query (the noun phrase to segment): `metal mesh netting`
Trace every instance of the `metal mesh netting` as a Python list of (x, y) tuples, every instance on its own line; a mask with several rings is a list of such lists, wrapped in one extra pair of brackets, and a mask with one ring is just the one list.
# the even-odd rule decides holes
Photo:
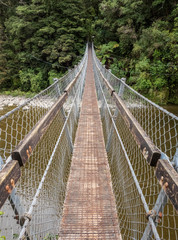
[[(28, 132), (35, 124), (50, 108), (57, 100), (65, 88), (74, 78), (82, 67), (82, 70), (64, 105), (60, 109), (47, 131), (34, 150), (31, 155), (25, 166), (21, 168), (21, 177), (18, 182), (10, 197), (1, 209), (3, 213), (0, 217), (0, 236), (5, 236), (7, 240), (14, 239), (56, 239), (58, 234), (64, 199), (66, 186), (70, 168), (71, 157), (74, 139), (79, 117), (80, 105), (84, 84), (87, 62), (88, 52), (86, 48), (85, 55), (81, 63), (74, 70), (58, 81), (49, 88), (22, 106), (18, 108), (13, 112), (1, 118), (1, 123), (7, 125), (6, 129), (3, 131), (2, 138), (1, 155), (4, 161), (15, 146)], [(11, 197), (16, 204), (12, 207)]]
[(176, 151), (178, 135), (178, 117), (159, 106), (155, 104), (137, 92), (115, 76), (102, 65), (96, 57), (95, 59), (98, 67), (104, 76), (115, 90), (118, 94), (121, 86), (124, 90), (122, 94), (122, 98), (129, 109), (133, 115), (137, 120), (148, 135), (156, 146), (169, 157), (170, 161), (172, 161)]
[[(78, 119), (87, 61), (87, 48), (85, 55), (79, 66), (38, 95), (21, 106), (0, 118), (1, 137), (0, 154), (4, 164), (13, 149), (24, 137), (57, 100), (65, 88), (73, 79), (80, 69), (84, 66), (79, 78), (73, 89), (68, 97), (67, 101), (60, 110), (44, 136), (35, 149), (29, 160), (22, 169), (22, 175), (11, 195), (1, 210), (4, 214), (0, 216), (0, 236), (4, 236), (8, 239), (29, 239), (56, 239), (58, 232), (62, 211), (63, 202), (65, 197), (65, 190), (69, 172), (71, 156)], [(154, 169), (148, 166), (127, 126), (120, 115), (114, 102), (104, 85), (98, 68), (122, 98), (129, 109), (150, 137), (156, 146), (169, 156), (172, 161), (176, 150), (178, 126), (178, 118), (154, 104), (133, 90), (119, 79), (113, 75), (102, 66), (93, 52), (94, 60), (98, 67), (94, 66), (98, 97), (102, 120), (105, 140), (111, 171), (113, 188), (115, 193), (118, 215), (120, 223), (120, 227), (123, 239), (178, 239), (178, 217), (171, 203), (167, 199), (163, 191), (160, 191), (160, 186), (154, 174)], [(162, 219), (158, 218), (154, 219), (150, 218), (147, 220), (145, 216), (149, 209), (153, 209), (156, 205), (160, 205), (159, 210), (164, 213)], [(12, 200), (16, 203), (13, 207)]]
[[(161, 188), (154, 172), (154, 168), (148, 165), (121, 115), (118, 111), (116, 106), (104, 83), (100, 73), (100, 70), (104, 76), (110, 83), (122, 98), (131, 112), (158, 148), (169, 156), (172, 161), (176, 151), (178, 124), (178, 118), (145, 98), (133, 90), (103, 67), (97, 58), (93, 50), (94, 62), (94, 68), (98, 94), (98, 98), (101, 114), (106, 147), (108, 154), (112, 178), (112, 182), (115, 194), (121, 231), (123, 239), (156, 239), (156, 232), (152, 235), (150, 224), (146, 218), (146, 214), (148, 210), (155, 209), (163, 213), (163, 217), (161, 219), (156, 216), (155, 224), (159, 235), (158, 239), (178, 239), (178, 216), (171, 203), (167, 199), (163, 191), (160, 192)], [(140, 187), (145, 203), (140, 196), (139, 189)], [(132, 174), (131, 168), (132, 168), (135, 178)]]
[(48, 112), (48, 111), (57, 100), (64, 90), (74, 78), (80, 70), (85, 62), (86, 58), (86, 51), (85, 54), (79, 65), (77, 65), (74, 69), (69, 71), (66, 75), (59, 79), (53, 84), (43, 91), (31, 99), (30, 99), (23, 104), (4, 115), (0, 117), (0, 155), (4, 164), (12, 151), (18, 144), (27, 134), (35, 125), (44, 114)]

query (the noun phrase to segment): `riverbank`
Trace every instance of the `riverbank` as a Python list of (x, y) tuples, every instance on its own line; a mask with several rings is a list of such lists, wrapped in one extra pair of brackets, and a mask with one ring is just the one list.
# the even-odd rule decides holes
[(11, 107), (15, 105), (16, 106), (18, 106), (24, 104), (24, 101), (25, 103), (28, 99), (28, 98), (21, 96), (16, 96), (16, 97), (9, 95), (0, 95), (0, 110), (1, 110), (6, 106)]
[[(6, 95), (2, 94), (1, 96), (0, 94), (0, 111), (5, 110), (5, 112), (1, 112), (1, 114), (3, 114), (9, 110), (7, 109), (11, 110), (16, 107), (25, 103), (29, 98), (28, 98), (24, 96), (16, 96)], [(165, 109), (174, 114), (177, 116), (178, 116), (178, 105), (166, 105), (162, 107), (166, 108)], [(49, 107), (49, 103), (51, 107), (52, 106), (54, 102), (52, 99), (43, 99), (43, 108), (46, 104), (47, 109)], [(35, 105), (39, 105), (39, 103), (35, 102), (37, 103), (32, 103)], [(6, 111), (5, 109), (6, 107)]]

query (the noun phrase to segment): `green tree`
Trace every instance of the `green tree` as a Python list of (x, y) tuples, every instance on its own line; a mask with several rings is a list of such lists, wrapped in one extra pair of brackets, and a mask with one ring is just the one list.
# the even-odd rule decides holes
[(1, 0), (0, 6), (0, 87), (11, 88), (19, 88), (24, 91), (30, 91), (34, 92), (39, 91), (52, 83), (52, 77), (61, 75), (78, 61), (83, 52), (86, 41), (94, 38), (94, 42), (97, 49), (97, 53), (104, 64), (120, 77), (127, 77), (127, 82), (136, 89), (159, 103), (165, 103), (167, 102), (178, 103), (177, 60), (178, 53), (177, 42), (177, 29), (178, 25), (177, 14), (178, 7), (175, 0), (90, 0), (9, 0), (7, 1)]
[[(176, 13), (178, 9), (176, 5), (176, 1), (160, 0), (138, 0), (108, 0), (110, 1), (103, 0), (99, 7), (101, 16), (95, 23), (96, 38), (95, 43), (99, 47), (98, 55), (103, 62), (110, 62), (110, 66), (113, 72), (120, 77), (127, 77), (127, 82), (143, 94), (151, 98), (159, 103), (168, 103), (166, 102), (178, 103), (177, 91), (178, 87), (177, 76), (177, 62), (178, 50), (176, 42), (177, 34), (177, 22)], [(111, 41), (116, 41), (120, 47), (113, 51), (109, 51), (105, 54), (102, 53), (103, 49), (109, 49)]]
[[(32, 68), (34, 76), (32, 80), (36, 79), (37, 91), (44, 88), (49, 85), (48, 74), (52, 69), (57, 72), (65, 72), (69, 66), (70, 68), (83, 52), (85, 43), (87, 38), (87, 33), (85, 27), (85, 23), (84, 19), (85, 9), (81, 1), (76, 0), (56, 1), (33, 0), (31, 3), (20, 5), (15, 8), (15, 14), (12, 14), (5, 22), (7, 39), (6, 48), (6, 54), (9, 59), (8, 63), (9, 67), (13, 73), (10, 81), (13, 87), (17, 88), (21, 87), (23, 90), (22, 81), (22, 74), (24, 79), (25, 72), (28, 79), (29, 77), (29, 73), (32, 74)], [(34, 91), (31, 84), (26, 84), (31, 87), (26, 87), (27, 92), (28, 90)], [(43, 82), (39, 84), (41, 76), (42, 76)]]

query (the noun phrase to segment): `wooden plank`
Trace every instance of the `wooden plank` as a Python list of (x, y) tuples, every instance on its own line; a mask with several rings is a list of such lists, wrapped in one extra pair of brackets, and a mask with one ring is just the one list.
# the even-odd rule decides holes
[(115, 93), (113, 93), (113, 98), (125, 122), (129, 128), (136, 142), (140, 148), (144, 157), (147, 161), (150, 166), (156, 166), (157, 162), (161, 155), (160, 151), (159, 150), (153, 143), (149, 137), (145, 132), (141, 126), (129, 110), (126, 106), (122, 99)]
[(20, 178), (21, 174), (20, 167), (18, 161), (14, 160), (11, 160), (0, 172), (0, 208), (2, 207), (8, 197), (11, 193), (12, 189), (14, 188), (17, 181)]
[(178, 213), (178, 174), (175, 170), (170, 164), (167, 160), (159, 159), (156, 168), (156, 176), (158, 179), (160, 184), (168, 197)]
[(53, 120), (57, 114), (60, 110), (67, 98), (67, 93), (64, 93), (59, 99), (53, 106), (38, 122), (33, 128), (19, 144), (16, 148), (12, 153), (12, 159), (14, 160), (18, 160), (20, 166), (23, 166), (30, 156), (32, 152), (36, 146), (47, 130)]
[(97, 100), (92, 65), (91, 50), (89, 50), (89, 55), (84, 93), (83, 95), (81, 111), (76, 135), (74, 149), (67, 188), (62, 219), (60, 223), (59, 239), (64, 240), (73, 240), (100, 239), (105, 240), (114, 239), (121, 240), (122, 238), (119, 227), (115, 200), (112, 188), (110, 171), (105, 147), (102, 126)]

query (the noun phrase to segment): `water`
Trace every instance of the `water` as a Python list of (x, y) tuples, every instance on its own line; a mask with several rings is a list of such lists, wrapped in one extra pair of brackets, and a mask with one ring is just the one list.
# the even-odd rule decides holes
[[(31, 193), (32, 190), (33, 192), (36, 188), (36, 184), (37, 186), (41, 178), (41, 176), (46, 166), (46, 162), (45, 164), (41, 161), (38, 161), (40, 168), (34, 167), (34, 164), (29, 164), (28, 167), (28, 172), (31, 172), (32, 175), (28, 175), (30, 176), (26, 179), (26, 181), (28, 185), (28, 180), (32, 178), (36, 168), (40, 170), (38, 182), (36, 179), (34, 179), (31, 190), (30, 188), (29, 191), (29, 196)], [(169, 111), (178, 116), (178, 106), (172, 105), (171, 105), (164, 106), (164, 108)], [(16, 107), (15, 105), (11, 106), (6, 106), (2, 109), (0, 109), (0, 116), (4, 115), (6, 113)], [(47, 186), (49, 185), (50, 187), (55, 184), (50, 182), (53, 180), (49, 177)], [(27, 186), (24, 179), (22, 177), (20, 181), (24, 183), (24, 189), (28, 188), (27, 187)], [(16, 226), (17, 224), (12, 222), (11, 225), (14, 229), (15, 224)], [(24, 167), (22, 171), (27, 171), (27, 164), (25, 169)], [(24, 125), (21, 125), (25, 127), (26, 127), (26, 123), (24, 120)], [(6, 213), (7, 215), (11, 215), (11, 213), (7, 212)], [(38, 108), (38, 113), (40, 112), (40, 108)], [(5, 131), (5, 125), (3, 125), (4, 127), (3, 131)], [(42, 143), (41, 150), (43, 145), (44, 147), (45, 145), (44, 143), (44, 145)], [(33, 157), (33, 160), (37, 159), (35, 158), (37, 157)], [(25, 176), (25, 174), (21, 174), (24, 176)], [(47, 157), (47, 159), (46, 161), (49, 159)], [(51, 191), (51, 189), (48, 190)], [(57, 165), (56, 163), (56, 165), (55, 168)], [(9, 208), (10, 210), (10, 205)], [(36, 152), (38, 152), (37, 150)], [(34, 183), (34, 187), (33, 185)], [(24, 111), (25, 113), (25, 110)], [(55, 131), (55, 128), (54, 129)], [(49, 135), (50, 137), (50, 134)], [(50, 156), (50, 153), (49, 154)], [(64, 196), (64, 193), (63, 194)], [(172, 222), (171, 223), (172, 225)]]
[(16, 107), (18, 106), (14, 105), (12, 106), (5, 106), (2, 108), (0, 108), (0, 117), (7, 113), (8, 112), (12, 110)]
[[(147, 222), (145, 222), (145, 212), (141, 207), (144, 205), (137, 199), (139, 194), (134, 188), (133, 179), (128, 171), (128, 166), (125, 166), (126, 161), (123, 161), (122, 155), (117, 139), (112, 136), (112, 141), (108, 150), (108, 157), (110, 165), (113, 187), (116, 198), (116, 202), (118, 209), (118, 214), (121, 224), (123, 239), (128, 239), (129, 234), (129, 230), (136, 229), (140, 229), (138, 232), (138, 237), (134, 237), (134, 239), (141, 239), (142, 233), (144, 232)], [(154, 140), (155, 144), (161, 147), (165, 153), (172, 158), (175, 152), (175, 147), (177, 139), (177, 126), (175, 120), (158, 110), (151, 107), (147, 107), (139, 108), (139, 105), (135, 103), (130, 109), (134, 115), (147, 132)], [(140, 150), (122, 118), (122, 117), (116, 120), (116, 126), (123, 141), (135, 173), (150, 210), (154, 207), (158, 194), (161, 188), (155, 176), (154, 169), (147, 165), (145, 160), (140, 152)], [(164, 209), (162, 223), (159, 224), (157, 228), (161, 239), (177, 239), (176, 235), (177, 225), (177, 215), (171, 203), (169, 202)], [(109, 118), (106, 113), (108, 112), (103, 108), (102, 114), (103, 118), (104, 127), (103, 127), (105, 139), (106, 142), (110, 129)], [(167, 105), (165, 109), (175, 114), (178, 114), (178, 106), (173, 106)], [(114, 104), (108, 106), (113, 109)], [(134, 216), (138, 216), (139, 220), (134, 218)], [(123, 213), (126, 208), (127, 214)], [(133, 203), (136, 198), (137, 202)], [(134, 196), (136, 192), (138, 196)], [(124, 216), (128, 216), (128, 220)], [(131, 225), (129, 227), (129, 220)], [(132, 186), (130, 190), (130, 186)]]
[(167, 105), (162, 108), (164, 108), (168, 111), (176, 115), (177, 117), (178, 115), (178, 105)]
[[(49, 169), (39, 197), (35, 205), (35, 209), (33, 213), (33, 217), (31, 222), (30, 233), (39, 231), (39, 228), (44, 229), (41, 234), (56, 233), (59, 227), (59, 221), (62, 214), (62, 208), (65, 195), (65, 190), (70, 167), (71, 154), (69, 145), (66, 138), (65, 130), (61, 138), (60, 144), (56, 150), (52, 163)], [(17, 192), (20, 197), (20, 201), (23, 207), (24, 212), (28, 211), (48, 163), (51, 155), (64, 123), (64, 118), (60, 110), (57, 115), (41, 140), (34, 150), (32, 155), (23, 168), (21, 168), (21, 176), (16, 185)], [(0, 144), (0, 154), (5, 161), (19, 141), (24, 138), (26, 131), (30, 130), (38, 120), (34, 115), (35, 111), (40, 117), (44, 115), (43, 108), (36, 106), (27, 106), (29, 107), (21, 110), (0, 122), (0, 129), (1, 127), (0, 135), (1, 139)], [(14, 213), (8, 199), (1, 210), (5, 213), (0, 218), (0, 230), (2, 235), (6, 236), (6, 239), (12, 239), (13, 234), (18, 235), (20, 231), (20, 227), (14, 219)], [(17, 106), (15, 105), (10, 107), (7, 106), (0, 110), (0, 117)], [(76, 125), (73, 118), (73, 124), (70, 125), (72, 134), (75, 134)], [(44, 217), (47, 214), (50, 222), (49, 224)], [(54, 187), (59, 190), (54, 192), (54, 191)], [(14, 141), (16, 138), (16, 144)], [(41, 236), (39, 239), (43, 239)]]
[[(177, 117), (178, 115), (178, 105), (167, 105), (163, 106), (163, 108), (172, 113), (176, 115)], [(16, 107), (18, 106), (14, 105), (12, 106), (5, 106), (1, 109), (0, 107), (0, 117), (2, 116)]]

